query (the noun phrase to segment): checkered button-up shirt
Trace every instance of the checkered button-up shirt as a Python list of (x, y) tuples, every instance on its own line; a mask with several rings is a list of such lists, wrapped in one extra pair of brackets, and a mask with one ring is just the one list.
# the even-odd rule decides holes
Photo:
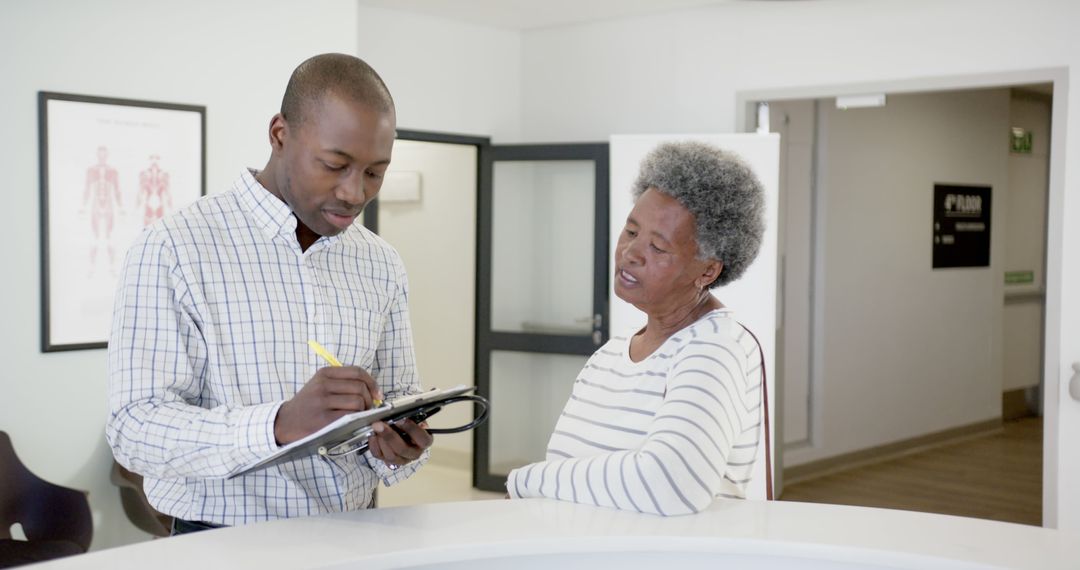
[(379, 478), (389, 485), (410, 476), (426, 458), (394, 471), (368, 453), (335, 459), (310, 456), (226, 481), (227, 473), (277, 450), (273, 428), (279, 405), (296, 394), (324, 363), (306, 344), (309, 339), (318, 340), (343, 363), (369, 370), (388, 398), (419, 391), (407, 305), (407, 280), (397, 251), (358, 224), (337, 236), (321, 238), (302, 252), (295, 233), (297, 221), (288, 206), (255, 181), (254, 173), (246, 170), (227, 193), (206, 197), (145, 231), (127, 253), (115, 305), (109, 348), (109, 415), (105, 433), (118, 461), (144, 477), (149, 502), (161, 512), (185, 519), (232, 525), (272, 519), (360, 509), (369, 506)]

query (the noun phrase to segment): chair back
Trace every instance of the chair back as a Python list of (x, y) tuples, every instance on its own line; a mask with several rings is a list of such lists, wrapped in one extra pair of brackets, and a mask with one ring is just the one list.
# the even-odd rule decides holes
[(88, 500), (84, 492), (56, 485), (39, 478), (26, 468), (16, 455), (10, 438), (6, 432), (0, 431), (0, 538), (10, 538), (10, 527), (15, 523), (20, 523), (28, 541), (68, 541), (79, 545), (84, 552), (89, 548), (93, 531), (92, 518)]
[(114, 459), (110, 476), (110, 481), (119, 488), (122, 506), (129, 520), (138, 528), (156, 537), (167, 537), (171, 535), (172, 517), (159, 512), (150, 504), (144, 492), (142, 476), (126, 469)]

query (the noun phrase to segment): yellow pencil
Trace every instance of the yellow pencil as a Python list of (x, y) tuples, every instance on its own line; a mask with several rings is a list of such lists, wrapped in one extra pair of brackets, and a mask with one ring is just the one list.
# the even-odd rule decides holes
[[(320, 356), (332, 366), (337, 367), (341, 367), (342, 365), (331, 353), (315, 340), (308, 340), (308, 345)], [(372, 401), (375, 406), (382, 406), (382, 400), (376, 399)]]
[(328, 362), (331, 366), (338, 367), (343, 366), (331, 353), (315, 340), (309, 340), (308, 345), (320, 356)]

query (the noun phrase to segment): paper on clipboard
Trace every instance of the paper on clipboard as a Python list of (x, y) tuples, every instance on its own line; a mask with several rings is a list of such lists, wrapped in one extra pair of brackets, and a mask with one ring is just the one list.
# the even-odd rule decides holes
[(411, 411), (464, 395), (475, 387), (460, 385), (449, 389), (436, 389), (395, 399), (375, 408), (343, 416), (319, 430), (301, 439), (282, 447), (271, 455), (241, 467), (229, 474), (226, 478), (230, 479), (284, 462), (293, 460), (315, 454), (324, 454), (326, 449), (332, 449), (345, 442), (356, 439), (364, 439), (372, 433), (371, 424), (381, 420), (390, 421), (407, 416)]

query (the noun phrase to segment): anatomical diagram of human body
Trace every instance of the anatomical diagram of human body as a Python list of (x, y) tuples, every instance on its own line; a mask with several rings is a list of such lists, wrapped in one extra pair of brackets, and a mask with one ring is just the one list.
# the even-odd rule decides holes
[(107, 147), (101, 146), (97, 150), (98, 162), (87, 169), (83, 199), (80, 214), (89, 214), (92, 236), (89, 253), (90, 270), (88, 275), (92, 276), (97, 265), (97, 255), (103, 246), (107, 252), (110, 272), (115, 272), (115, 251), (112, 236), (117, 216), (123, 215), (121, 194), (119, 186), (119, 176), (117, 170), (107, 164), (108, 152)]
[(136, 200), (135, 208), (144, 207), (143, 225), (148, 226), (160, 219), (172, 208), (172, 198), (169, 187), (169, 174), (159, 167), (159, 155), (150, 155), (151, 165), (139, 174), (139, 189)]

